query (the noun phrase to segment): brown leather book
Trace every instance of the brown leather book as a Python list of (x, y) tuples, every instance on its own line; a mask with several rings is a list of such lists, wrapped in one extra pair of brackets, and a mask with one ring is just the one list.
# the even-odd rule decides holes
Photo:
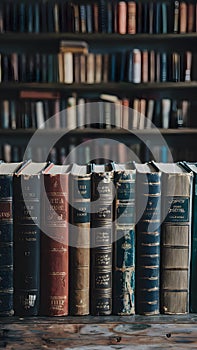
[(42, 179), (42, 189), (41, 218), (41, 271), (41, 312), (43, 315), (54, 316), (68, 315), (68, 222), (69, 216), (68, 193), (68, 186), (70, 166), (66, 165), (62, 166), (52, 164), (43, 172)]
[(121, 34), (126, 34), (127, 30), (127, 5), (125, 1), (120, 1), (118, 5), (118, 32)]
[(91, 187), (91, 165), (80, 165), (74, 164), (70, 176), (70, 194), (69, 198), (70, 206), (70, 224), (69, 247), (70, 284), (69, 291), (69, 311), (71, 315), (85, 315), (89, 314), (89, 298), (90, 276), (90, 209)]
[(188, 21), (188, 30), (186, 31), (190, 32), (193, 32), (194, 30), (194, 23), (195, 13), (195, 9), (194, 4), (190, 3), (188, 5), (188, 17), (187, 15)]
[(192, 173), (184, 170), (180, 165), (173, 163), (154, 163), (157, 169), (161, 171), (162, 187), (162, 200), (161, 204), (162, 212), (161, 257), (161, 276), (160, 280), (161, 292), (161, 313), (168, 314), (183, 314), (189, 312), (189, 281), (190, 259), (191, 225), (191, 207)]
[(181, 2), (180, 5), (180, 33), (186, 33), (187, 29), (187, 4), (185, 2)]
[(148, 59), (148, 52), (149, 51), (145, 50), (143, 51), (142, 52), (142, 82), (148, 82), (148, 72), (149, 68)]
[(134, 1), (130, 1), (129, 3), (128, 1), (128, 26), (127, 24), (128, 30), (128, 34), (135, 34), (136, 32), (136, 3)]

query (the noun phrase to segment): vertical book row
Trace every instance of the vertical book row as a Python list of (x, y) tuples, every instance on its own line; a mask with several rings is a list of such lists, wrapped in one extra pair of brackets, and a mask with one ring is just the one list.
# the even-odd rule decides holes
[(195, 236), (195, 205), (195, 197), (196, 165), (185, 162), (180, 164), (170, 163), (152, 163), (139, 164), (132, 162), (127, 163), (54, 165), (53, 163), (36, 163), (28, 161), (19, 163), (0, 163), (0, 315), (46, 315), (50, 316), (71, 315), (108, 315), (112, 314), (125, 315), (137, 314), (152, 315), (160, 313), (177, 314), (196, 310), (196, 288), (195, 263), (196, 259)]

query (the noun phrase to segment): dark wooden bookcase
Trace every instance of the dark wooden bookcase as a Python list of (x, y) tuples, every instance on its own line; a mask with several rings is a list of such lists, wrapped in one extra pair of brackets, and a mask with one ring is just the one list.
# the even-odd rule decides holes
[[(0, 54), (14, 53), (59, 53), (60, 41), (85, 41), (88, 45), (89, 51), (95, 53), (113, 53), (117, 51), (126, 51), (134, 48), (156, 50), (160, 52), (175, 52), (180, 53), (188, 51), (193, 52), (194, 81), (186, 82), (143, 83), (137, 84), (123, 82), (91, 84), (34, 83), (12, 82), (0, 82), (0, 98), (19, 97), (21, 91), (54, 91), (63, 93), (67, 96), (74, 92), (81, 96), (96, 98), (102, 93), (116, 95), (120, 98), (126, 97), (151, 98), (185, 98), (193, 102), (192, 118), (194, 127), (170, 129), (158, 129), (170, 148), (176, 150), (178, 148), (184, 152), (185, 148), (189, 149), (190, 161), (197, 161), (196, 151), (197, 145), (197, 123), (196, 119), (197, 107), (196, 101), (197, 91), (197, 72), (195, 67), (197, 63), (197, 33), (179, 34), (139, 34), (131, 35), (107, 34), (43, 33), (37, 34), (31, 33), (12, 33), (6, 32), (0, 34)], [(129, 317), (110, 316), (104, 317), (76, 317), (46, 318), (29, 318), (25, 319), (16, 317), (0, 319), (0, 347), (19, 349), (23, 345), (26, 350), (42, 348), (55, 349), (67, 349), (71, 348), (104, 350), (107, 346), (111, 349), (133, 349), (134, 345), (149, 349), (154, 345), (159, 349), (173, 346), (180, 350), (185, 348), (186, 343), (192, 348), (196, 347), (196, 341), (197, 337), (195, 325), (197, 321), (196, 315), (191, 314), (182, 316), (168, 316), (142, 317), (137, 315)], [(67, 143), (77, 144), (86, 139), (92, 139), (102, 137), (115, 139), (128, 145), (136, 144), (141, 142), (138, 137), (143, 137), (145, 145), (147, 140), (159, 145), (158, 133), (153, 130), (137, 130), (133, 133), (120, 129), (105, 129), (88, 128), (73, 130), (66, 134), (66, 139), (62, 138), (58, 141), (59, 145)], [(35, 129), (0, 129), (0, 146), (8, 143), (12, 146), (21, 145), (25, 147), (33, 134)], [(38, 141), (40, 147), (44, 146), (45, 137), (49, 136), (54, 138), (62, 133), (62, 130), (52, 129), (48, 130), (40, 130)], [(180, 160), (175, 151), (174, 161)], [(196, 4), (195, 0), (184, 0)], [(34, 0), (22, 0), (27, 3)], [(149, 2), (149, 0), (138, 0), (144, 2)], [(171, 4), (171, 0), (164, 1)], [(142, 161), (149, 160), (145, 157)], [(73, 0), (79, 3), (83, 1)]]

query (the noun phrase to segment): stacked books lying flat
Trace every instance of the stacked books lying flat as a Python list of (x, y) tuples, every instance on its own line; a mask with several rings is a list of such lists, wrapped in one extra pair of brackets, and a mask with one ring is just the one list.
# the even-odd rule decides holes
[(37, 163), (27, 161), (16, 163), (0, 163), (0, 314), (25, 316), (38, 315), (58, 316), (63, 315), (111, 315), (130, 315), (135, 313), (144, 315), (167, 314), (183, 314), (197, 311), (196, 274), (196, 200), (197, 164), (185, 162), (175, 163), (157, 163), (153, 162), (141, 164), (135, 162), (79, 165), (75, 163), (70, 165), (55, 165), (51, 163)]

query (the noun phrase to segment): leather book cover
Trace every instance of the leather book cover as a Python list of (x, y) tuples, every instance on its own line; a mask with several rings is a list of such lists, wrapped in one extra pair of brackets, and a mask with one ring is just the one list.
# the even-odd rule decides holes
[(113, 172), (112, 165), (108, 164), (104, 165), (99, 165), (93, 164), (92, 175), (92, 191), (91, 214), (91, 313), (94, 315), (110, 315), (112, 312), (112, 237), (114, 228), (113, 221), (113, 200), (114, 196), (113, 177), (114, 177)]
[(160, 290), (159, 286), (160, 282), (160, 229), (161, 207), (161, 173), (148, 164), (136, 164), (136, 215), (137, 219), (136, 232), (136, 313), (147, 315), (152, 315), (160, 313)]
[(130, 315), (135, 313), (135, 186), (136, 172), (133, 163), (128, 163), (124, 164), (114, 164), (114, 174), (115, 196), (115, 231), (114, 248), (113, 271), (113, 313), (119, 315)]
[(197, 208), (197, 163), (192, 163), (184, 161), (180, 162), (180, 164), (189, 172), (193, 171), (193, 180), (192, 201), (192, 224), (191, 233), (192, 231), (191, 240), (191, 257), (190, 278), (190, 309), (189, 311), (193, 313), (197, 312), (197, 292), (196, 294), (197, 287), (197, 274), (196, 270), (197, 262), (197, 243), (196, 245), (197, 239), (197, 214), (196, 216)]
[(41, 314), (49, 316), (60, 316), (68, 314), (68, 226), (69, 222), (68, 191), (68, 186), (70, 166), (63, 166), (51, 164), (43, 173), (42, 178), (42, 187), (41, 218), (42, 218), (41, 225), (42, 230), (41, 233)]
[(91, 165), (80, 165), (74, 164), (71, 171), (69, 184), (70, 192), (69, 199), (70, 207), (70, 224), (71, 224), (69, 236), (69, 275), (70, 279), (69, 294), (69, 313), (72, 315), (86, 315), (90, 313), (89, 307), (90, 299), (89, 301), (90, 283), (90, 211), (91, 189)]
[(189, 312), (189, 285), (190, 263), (191, 222), (191, 196), (193, 175), (182, 168), (181, 166), (174, 163), (154, 163), (156, 168), (160, 170), (162, 174), (162, 214), (161, 253), (161, 313), (168, 314), (184, 314)]
[(0, 238), (0, 315), (6, 316), (10, 316), (14, 314), (13, 295), (14, 291), (13, 272), (13, 265), (14, 261), (13, 252), (13, 177), (14, 173), (23, 163), (0, 163), (0, 233), (1, 231)]
[(27, 162), (14, 176), (13, 200), (14, 212), (13, 218), (14, 224), (14, 308), (16, 315), (23, 316), (33, 316), (37, 315), (39, 310), (40, 288), (40, 173), (46, 165), (46, 163), (41, 163)]

